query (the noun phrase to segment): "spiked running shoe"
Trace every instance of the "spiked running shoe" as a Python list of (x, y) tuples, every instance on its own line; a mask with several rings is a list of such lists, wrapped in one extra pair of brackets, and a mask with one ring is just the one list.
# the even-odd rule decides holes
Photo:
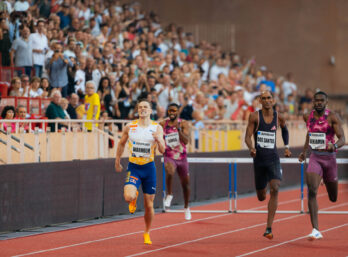
[(267, 228), (264, 234), (262, 235), (265, 237), (271, 240), (272, 238), (273, 240), (273, 234), (271, 228)]
[(132, 201), (129, 203), (129, 211), (132, 215), (136, 210), (137, 206), (137, 202), (138, 194), (139, 194), (137, 190), (136, 194), (136, 198)]
[(312, 231), (312, 233), (308, 235), (308, 240), (310, 241), (319, 240), (317, 239), (322, 239), (323, 237), (321, 233), (316, 229), (314, 228)]
[(151, 245), (152, 243), (152, 241), (151, 241), (149, 233), (145, 233), (143, 234), (144, 240), (144, 244)]

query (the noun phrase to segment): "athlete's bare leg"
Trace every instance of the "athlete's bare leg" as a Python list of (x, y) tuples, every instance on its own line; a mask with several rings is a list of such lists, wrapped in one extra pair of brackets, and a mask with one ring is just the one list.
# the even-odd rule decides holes
[(318, 205), (317, 200), (316, 198), (319, 185), (321, 180), (321, 176), (316, 173), (312, 172), (306, 172), (306, 179), (308, 190), (308, 208), (310, 213), (310, 217), (313, 228), (314, 228), (318, 230)]

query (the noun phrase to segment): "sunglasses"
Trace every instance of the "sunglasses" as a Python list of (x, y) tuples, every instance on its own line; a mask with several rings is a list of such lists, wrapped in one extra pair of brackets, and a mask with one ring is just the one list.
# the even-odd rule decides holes
[(262, 100), (268, 100), (272, 98), (273, 97), (270, 96), (266, 97), (261, 97)]

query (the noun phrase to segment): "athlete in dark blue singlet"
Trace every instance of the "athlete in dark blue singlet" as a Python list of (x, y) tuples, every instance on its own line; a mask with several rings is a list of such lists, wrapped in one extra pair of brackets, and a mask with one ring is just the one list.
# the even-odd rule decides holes
[[(270, 199), (268, 205), (268, 213), (266, 230), (264, 236), (269, 239), (273, 239), (272, 226), (278, 202), (278, 192), (282, 175), (279, 156), (277, 151), (276, 142), (276, 132), (279, 124), (282, 131), (282, 136), (285, 146), (285, 157), (290, 157), (291, 153), (289, 149), (289, 134), (286, 126), (284, 117), (273, 110), (274, 100), (272, 94), (268, 91), (263, 91), (260, 96), (260, 102), (262, 105), (262, 110), (254, 112), (250, 115), (245, 136), (245, 142), (250, 151), (250, 155), (254, 158), (254, 165), (255, 185), (259, 201), (263, 201), (266, 199), (267, 185), (269, 182), (270, 192)], [(251, 137), (254, 135), (255, 146), (253, 146)]]

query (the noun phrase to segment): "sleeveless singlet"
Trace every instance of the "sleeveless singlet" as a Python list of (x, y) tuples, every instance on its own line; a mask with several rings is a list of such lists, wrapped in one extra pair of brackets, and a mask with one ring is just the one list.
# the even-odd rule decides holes
[(331, 111), (328, 109), (326, 109), (323, 116), (322, 116), (317, 119), (314, 116), (314, 111), (313, 109), (309, 116), (307, 122), (307, 127), (309, 134), (309, 144), (312, 150), (322, 150), (327, 149), (327, 146), (330, 141), (333, 145), (334, 143), (334, 134), (335, 136), (334, 130), (329, 124), (327, 119)]
[(129, 148), (130, 153), (129, 162), (140, 165), (143, 165), (154, 161), (155, 149), (155, 141), (152, 135), (152, 133), (156, 132), (157, 130), (158, 123), (152, 121), (150, 125), (146, 127), (140, 127), (138, 123), (140, 121), (136, 120), (130, 123), (130, 129), (128, 134), (129, 136), (128, 142)]
[[(166, 145), (164, 156), (177, 160), (181, 160), (187, 157), (187, 153), (186, 146), (183, 142), (180, 142), (179, 133), (176, 127), (172, 126), (169, 126), (169, 121), (168, 119), (165, 123), (164, 128), (164, 137)], [(179, 124), (183, 120), (179, 119), (178, 120)]]
[(258, 110), (258, 119), (259, 123), (254, 134), (256, 154), (255, 160), (264, 162), (267, 161), (272, 161), (280, 157), (277, 152), (276, 143), (276, 134), (278, 123), (278, 116), (276, 111), (273, 112), (273, 118), (270, 124), (266, 123), (262, 114), (262, 110)]

